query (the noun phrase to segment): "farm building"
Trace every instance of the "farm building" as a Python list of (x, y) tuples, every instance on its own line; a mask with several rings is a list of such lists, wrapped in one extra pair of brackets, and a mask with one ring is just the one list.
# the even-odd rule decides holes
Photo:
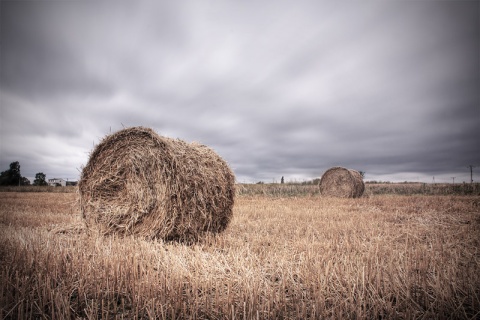
[(48, 179), (48, 185), (51, 186), (66, 186), (67, 181), (65, 179), (59, 178), (51, 178), (53, 179)]

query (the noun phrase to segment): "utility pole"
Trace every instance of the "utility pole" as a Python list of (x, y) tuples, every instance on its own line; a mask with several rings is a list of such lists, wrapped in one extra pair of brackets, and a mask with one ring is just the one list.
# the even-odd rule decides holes
[(467, 166), (470, 168), (471, 182), (472, 184), (473, 182), (473, 168), (476, 166), (471, 165)]
[(455, 183), (455, 177), (452, 177), (453, 181), (453, 186)]

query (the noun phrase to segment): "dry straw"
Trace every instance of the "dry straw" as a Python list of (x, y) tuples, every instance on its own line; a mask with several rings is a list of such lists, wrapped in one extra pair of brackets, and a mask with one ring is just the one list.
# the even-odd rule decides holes
[(334, 167), (327, 170), (323, 175), (319, 183), (321, 195), (328, 196), (347, 198), (356, 198), (362, 196), (365, 189), (365, 186), (362, 177), (358, 171), (353, 170), (340, 167)]
[(160, 136), (150, 129), (142, 127), (132, 127), (117, 132), (104, 138), (91, 154), (88, 163), (83, 169), (79, 183), (80, 203), (82, 214), (88, 228), (106, 235), (115, 233), (127, 235), (134, 234), (149, 238), (186, 241), (196, 240), (206, 232), (222, 232), (231, 220), (235, 191), (235, 177), (225, 161), (209, 148), (203, 145)]

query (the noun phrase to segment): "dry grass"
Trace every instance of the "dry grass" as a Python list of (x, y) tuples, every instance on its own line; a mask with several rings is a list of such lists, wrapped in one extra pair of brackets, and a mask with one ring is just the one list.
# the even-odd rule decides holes
[[(367, 183), (365, 186), (365, 191), (362, 197), (366, 197), (382, 195), (445, 195), (449, 196), (454, 195), (463, 195), (480, 196), (480, 183), (466, 184), (437, 184), (415, 183)], [(237, 196), (253, 196), (276, 197), (303, 197), (320, 196), (320, 186), (314, 184), (288, 183), (282, 184), (274, 183), (272, 184), (238, 184), (236, 188)]]
[(87, 164), (83, 169), (78, 186), (82, 213), (88, 227), (103, 234), (139, 235), (149, 239), (158, 238), (166, 240), (175, 239), (186, 241), (195, 240), (206, 232), (221, 232), (226, 228), (231, 218), (235, 192), (235, 177), (225, 161), (209, 148), (203, 145), (160, 136), (150, 129), (142, 127), (132, 127), (117, 132), (104, 138), (94, 149)]
[(74, 193), (0, 193), (0, 319), (75, 319), (153, 318), (162, 319), (207, 319), (409, 318), (439, 318), (476, 319), (480, 311), (480, 196), (371, 196), (367, 198), (349, 199), (314, 197), (293, 198), (241, 197), (237, 199), (231, 224), (226, 231), (190, 246), (173, 242), (149, 241), (133, 236), (120, 238), (88, 235), (79, 228), (81, 221)]
[(52, 186), (39, 186), (29, 185), (27, 186), (0, 186), (0, 192), (45, 192), (66, 193), (70, 192), (74, 193), (79, 191), (78, 190), (77, 186), (56, 187)]

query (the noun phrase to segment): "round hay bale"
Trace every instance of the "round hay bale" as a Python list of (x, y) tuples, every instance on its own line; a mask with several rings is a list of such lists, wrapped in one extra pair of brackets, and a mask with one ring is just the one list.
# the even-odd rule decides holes
[(136, 234), (150, 239), (157, 238), (166, 240), (195, 241), (205, 232), (222, 232), (231, 221), (235, 190), (235, 177), (226, 162), (211, 149), (203, 145), (160, 136), (150, 129), (142, 127), (132, 127), (117, 132), (104, 138), (93, 150), (87, 164), (82, 171), (79, 186), (81, 212), (88, 228), (97, 230), (104, 235), (113, 234)]
[(362, 177), (358, 171), (353, 170), (340, 167), (334, 167), (329, 169), (323, 174), (319, 184), (321, 194), (325, 196), (329, 196), (347, 198), (356, 198), (362, 196), (365, 189), (365, 186)]

